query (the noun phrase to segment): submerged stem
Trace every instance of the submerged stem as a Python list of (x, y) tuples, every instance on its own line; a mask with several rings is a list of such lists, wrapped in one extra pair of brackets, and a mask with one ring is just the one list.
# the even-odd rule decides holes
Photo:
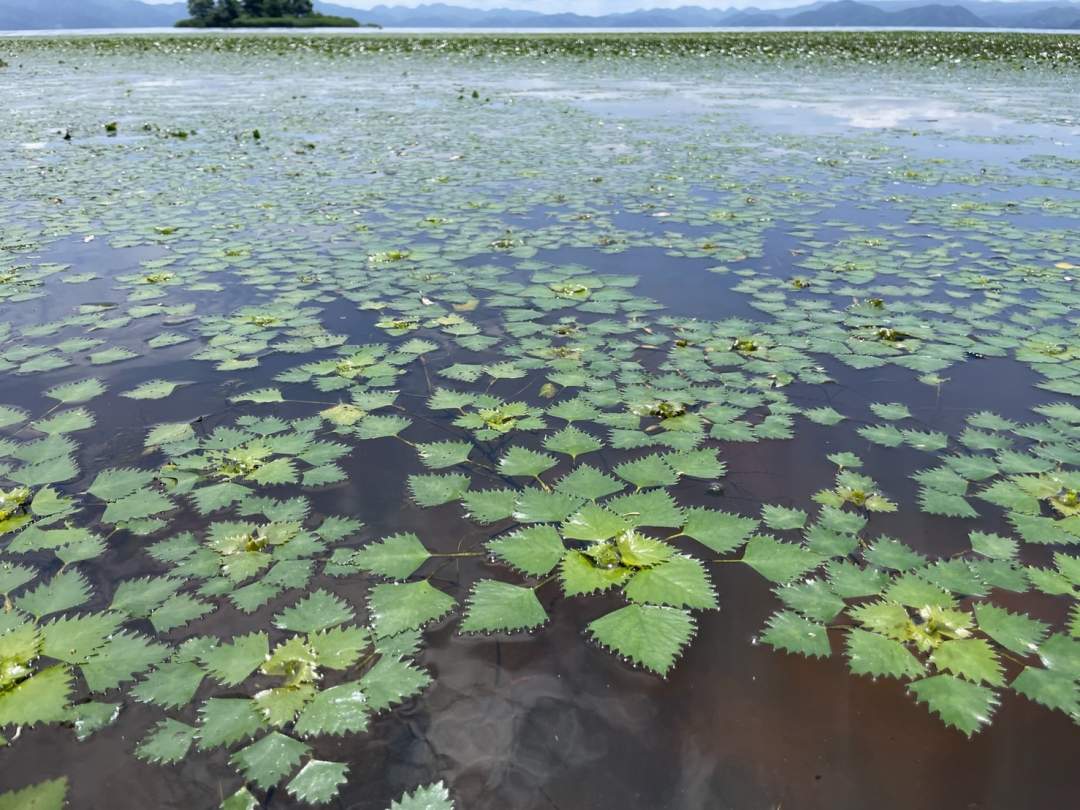
[(531, 589), (535, 591), (552, 581), (558, 578), (558, 574), (552, 574), (531, 587)]

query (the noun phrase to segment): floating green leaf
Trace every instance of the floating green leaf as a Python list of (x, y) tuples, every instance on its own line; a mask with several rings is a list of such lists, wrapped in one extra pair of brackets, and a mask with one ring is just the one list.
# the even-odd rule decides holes
[(412, 629), (417, 629), (446, 615), (457, 604), (453, 598), (432, 586), (426, 579), (415, 583), (403, 583), (381, 584), (372, 588), (369, 597), (369, 611), (373, 627), (377, 636), (390, 636)]
[(831, 654), (826, 628), (821, 624), (809, 620), (790, 611), (780, 611), (771, 616), (767, 623), (766, 629), (761, 638), (763, 642), (779, 649), (806, 656), (827, 657)]
[(503, 631), (508, 632), (530, 629), (544, 624), (548, 618), (533, 589), (488, 579), (477, 582), (471, 591), (465, 616), (461, 624), (462, 632), (469, 633)]
[(325, 590), (320, 589), (313, 592), (303, 599), (275, 616), (274, 623), (279, 628), (296, 632), (315, 632), (327, 629), (351, 620), (354, 615), (353, 609), (341, 598)]
[(779, 583), (786, 583), (820, 566), (824, 558), (797, 545), (780, 542), (766, 535), (754, 535), (746, 544), (742, 561), (771, 581)]
[(857, 628), (851, 628), (847, 634), (846, 651), (851, 671), (856, 674), (869, 675), (873, 677), (917, 678), (925, 674), (924, 665), (901, 643), (893, 639)]
[(430, 554), (414, 533), (404, 533), (390, 536), (379, 542), (365, 545), (352, 556), (352, 563), (361, 569), (382, 575), (394, 579), (407, 579), (426, 561), (430, 558)]
[(392, 801), (388, 810), (454, 810), (454, 802), (450, 799), (448, 790), (442, 782), (416, 788), (413, 792), (407, 792), (398, 800)]
[(993, 692), (988, 688), (948, 675), (936, 675), (928, 678), (912, 682), (908, 687), (919, 702), (926, 703), (929, 709), (940, 716), (944, 723), (959, 730), (969, 737), (989, 723), (997, 701)]
[(619, 609), (595, 620), (587, 626), (592, 638), (613, 652), (662, 676), (667, 674), (695, 632), (695, 623), (687, 611), (669, 607), (633, 604)]
[(341, 785), (347, 781), (348, 766), (346, 764), (311, 759), (305, 764), (287, 786), (288, 793), (296, 799), (313, 805), (326, 804), (337, 795)]
[(276, 731), (272, 731), (256, 742), (236, 752), (230, 759), (230, 763), (239, 768), (248, 780), (264, 789), (270, 788), (277, 784), (292, 771), (309, 750), (308, 746)]

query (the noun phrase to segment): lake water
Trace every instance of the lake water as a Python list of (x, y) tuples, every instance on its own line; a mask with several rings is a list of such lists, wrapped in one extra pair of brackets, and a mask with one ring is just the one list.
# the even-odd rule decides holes
[(1080, 266), (1080, 110), (1075, 53), (1027, 54), (961, 35), (861, 35), (848, 55), (804, 34), (778, 55), (739, 35), (720, 54), (614, 36), (600, 53), (514, 42), (376, 47), (315, 37), (27, 39), (0, 45), (0, 138), (0, 582), (1, 792), (65, 777), (72, 808), (300, 806), (305, 795), (342, 807), (381, 810), (407, 791), (442, 781), (459, 810), (510, 808), (1000, 808), (1072, 806), (1077, 791), (1080, 545), (1080, 360), (1076, 273)]
[(813, 27), (773, 26), (765, 27), (746, 26), (742, 27), (669, 28), (661, 27), (637, 28), (569, 27), (547, 28), (479, 28), (471, 27), (437, 28), (389, 27), (379, 29), (331, 28), (299, 32), (294, 29), (264, 28), (239, 31), (232, 29), (180, 29), (169, 27), (70, 29), (59, 30), (51, 29), (0, 31), (0, 36), (115, 36), (148, 34), (159, 35), (192, 36), (227, 33), (232, 36), (241, 35), (298, 35), (307, 36), (330, 35), (345, 36), (521, 34), (525, 35), (564, 34), (600, 34), (619, 35), (639, 33), (672, 34), (715, 33), (844, 31), (938, 31), (960, 33), (1024, 33), (1077, 35), (1077, 29), (966, 28), (920, 28), (910, 29), (891, 27), (885, 29), (869, 27)]

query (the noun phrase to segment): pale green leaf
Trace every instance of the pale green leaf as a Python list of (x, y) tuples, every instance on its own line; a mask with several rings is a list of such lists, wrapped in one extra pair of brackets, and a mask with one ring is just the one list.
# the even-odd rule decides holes
[(461, 625), (461, 632), (469, 633), (503, 631), (510, 632), (534, 628), (544, 624), (548, 618), (533, 589), (487, 579), (476, 582), (469, 596), (467, 610)]
[(374, 586), (369, 593), (369, 613), (374, 631), (378, 637), (395, 635), (409, 629), (418, 629), (445, 616), (457, 604), (453, 598), (432, 586), (426, 579), (412, 583), (385, 583)]
[(665, 677), (695, 632), (695, 624), (688, 611), (662, 606), (632, 604), (600, 617), (589, 624), (588, 629), (593, 638), (614, 653)]
[(928, 678), (912, 682), (908, 687), (919, 702), (923, 702), (948, 725), (956, 728), (969, 737), (990, 722), (997, 700), (993, 691), (988, 688), (948, 675), (936, 675)]
[(340, 788), (347, 780), (348, 767), (346, 764), (312, 759), (307, 762), (287, 785), (287, 792), (296, 799), (314, 805), (326, 804), (336, 796)]

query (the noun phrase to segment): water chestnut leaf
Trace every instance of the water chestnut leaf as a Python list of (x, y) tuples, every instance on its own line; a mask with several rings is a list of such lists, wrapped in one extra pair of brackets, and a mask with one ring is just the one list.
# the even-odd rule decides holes
[(979, 515), (963, 496), (945, 493), (935, 490), (923, 488), (920, 492), (919, 497), (920, 508), (929, 514), (958, 518), (973, 518)]
[(249, 739), (266, 724), (254, 701), (246, 698), (210, 698), (199, 708), (200, 724), (197, 736), (199, 749), (205, 750), (220, 746), (229, 746), (243, 739)]
[(1039, 656), (1046, 668), (1068, 675), (1076, 679), (1080, 679), (1080, 642), (1070, 638), (1060, 633), (1052, 633), (1039, 647)]
[(408, 418), (396, 415), (369, 414), (360, 421), (356, 428), (356, 433), (359, 439), (368, 439), (385, 438), (396, 436), (411, 425), (412, 421)]
[(122, 524), (150, 517), (174, 509), (175, 505), (168, 496), (153, 490), (141, 489), (130, 494), (108, 503), (102, 517), (103, 522), (113, 524)]
[(54, 386), (46, 391), (46, 396), (63, 404), (81, 404), (91, 400), (103, 394), (107, 389), (99, 378), (88, 378), (81, 381)]
[(492, 540), (486, 544), (489, 551), (503, 561), (527, 575), (538, 577), (547, 575), (559, 563), (565, 552), (563, 541), (554, 527), (542, 523), (523, 527), (512, 533)]
[(219, 807), (219, 810), (255, 810), (259, 807), (259, 802), (251, 792), (245, 787), (241, 787), (238, 791), (226, 798)]
[(367, 699), (366, 704), (370, 712), (378, 713), (419, 693), (432, 681), (429, 675), (409, 662), (390, 657), (382, 657), (360, 678), (360, 688)]
[(231, 643), (224, 643), (205, 653), (202, 659), (210, 675), (225, 686), (234, 686), (242, 682), (266, 660), (269, 654), (269, 643), (265, 633), (252, 633), (247, 635), (235, 637)]
[(5, 428), (20, 424), (29, 418), (29, 413), (23, 409), (14, 406), (0, 405), (0, 428)]
[(631, 522), (595, 503), (587, 503), (572, 516), (562, 524), (561, 531), (563, 536), (568, 539), (591, 541), (601, 541), (610, 539), (629, 530), (632, 526)]
[(844, 609), (845, 603), (830, 587), (826, 580), (812, 579), (802, 582), (779, 587), (773, 590), (785, 605), (808, 618), (819, 622), (828, 623)]
[(162, 662), (168, 655), (168, 648), (140, 634), (124, 631), (111, 637), (89, 657), (81, 667), (82, 675), (91, 691), (100, 692), (112, 689), (127, 681), (133, 680), (137, 675)]
[(805, 511), (771, 504), (767, 504), (762, 507), (762, 519), (766, 526), (777, 531), (799, 529), (805, 526), (808, 516)]
[(718, 459), (718, 451), (701, 449), (666, 454), (663, 458), (668, 465), (679, 474), (698, 479), (716, 479), (724, 476), (726, 472), (726, 465)]
[(431, 469), (440, 469), (454, 466), (466, 462), (473, 447), (471, 443), (465, 442), (443, 441), (432, 443), (416, 445), (417, 452), (425, 466)]
[(264, 388), (237, 395), (230, 397), (230, 401), (234, 403), (251, 403), (255, 404), (278, 403), (283, 401), (283, 397), (279, 389), (273, 388)]
[(346, 734), (363, 732), (367, 729), (369, 720), (369, 709), (367, 699), (360, 683), (355, 681), (344, 683), (318, 691), (308, 704), (301, 710), (295, 726), (295, 733), (306, 738), (323, 735), (340, 736)]
[(67, 803), (68, 787), (68, 781), (67, 776), (45, 781), (16, 790), (10, 791), (0, 794), (0, 810), (62, 810)]
[(913, 417), (910, 411), (906, 406), (901, 403), (892, 402), (894, 403), (871, 403), (869, 406), (871, 411), (880, 418), (890, 421), (896, 421)]
[(597, 500), (621, 491), (625, 488), (625, 484), (587, 464), (577, 465), (569, 474), (559, 480), (555, 487), (556, 491), (574, 497), (584, 500)]
[(925, 666), (907, 648), (897, 640), (857, 628), (852, 628), (847, 632), (846, 651), (850, 670), (854, 673), (874, 677), (888, 677), (904, 679), (918, 678), (925, 674)]
[(326, 804), (336, 796), (340, 788), (347, 780), (348, 766), (344, 764), (313, 759), (308, 761), (287, 785), (287, 792), (296, 799), (314, 805)]
[(670, 486), (677, 483), (679, 475), (660, 455), (651, 455), (631, 461), (626, 462), (613, 468), (614, 473), (639, 489)]
[(72, 664), (83, 663), (94, 653), (100, 649), (123, 622), (123, 616), (115, 613), (96, 613), (80, 615), (73, 614), (55, 618), (40, 626), (41, 653), (49, 657)]
[(986, 639), (976, 638), (947, 639), (935, 650), (930, 659), (938, 670), (946, 671), (976, 683), (986, 683), (992, 686), (999, 686), (1004, 684), (1003, 670), (995, 652)]
[(1016, 557), (1018, 553), (1018, 546), (1016, 541), (996, 534), (973, 531), (968, 535), (974, 551), (987, 557), (999, 559), (1011, 559)]
[(145, 382), (133, 389), (122, 393), (121, 396), (138, 400), (151, 400), (162, 399), (171, 396), (176, 388), (187, 383), (181, 382), (175, 382), (158, 379), (153, 379)]
[(403, 580), (408, 578), (426, 561), (430, 558), (430, 554), (415, 534), (403, 533), (390, 536), (376, 543), (368, 544), (354, 553), (351, 563), (361, 569), (393, 579)]
[(882, 568), (904, 571), (922, 567), (926, 562), (926, 557), (896, 539), (882, 536), (877, 540), (864, 552), (863, 556), (866, 561)]
[(499, 462), (499, 471), (505, 475), (515, 477), (536, 477), (557, 464), (556, 459), (549, 455), (532, 451), (522, 447), (511, 447)]
[(907, 686), (919, 702), (925, 703), (932, 712), (938, 715), (945, 724), (962, 732), (969, 737), (989, 723), (998, 701), (993, 691), (988, 688), (948, 675), (936, 675), (929, 678), (915, 681)]
[(776, 613), (770, 617), (761, 639), (766, 644), (785, 651), (810, 657), (829, 657), (831, 651), (825, 626), (787, 610)]
[(165, 576), (159, 577), (145, 577), (140, 579), (123, 581), (116, 587), (110, 609), (136, 617), (145, 618), (156, 608), (183, 586), (183, 580)]
[(835, 425), (844, 420), (845, 416), (829, 406), (807, 409), (802, 412), (805, 417), (815, 423), (820, 425), (831, 426)]
[(455, 804), (450, 798), (449, 793), (442, 781), (425, 786), (419, 787), (413, 791), (404, 793), (401, 798), (392, 802), (388, 810), (454, 810)]
[(230, 763), (239, 769), (249, 781), (264, 789), (272, 787), (277, 784), (294, 769), (299, 762), (310, 750), (308, 746), (276, 731), (272, 731), (254, 743), (238, 751), (230, 757)]
[(684, 525), (684, 510), (679, 506), (668, 492), (660, 489), (644, 492), (637, 492), (618, 496), (605, 502), (604, 506), (630, 523), (632, 527), (678, 528)]
[(483, 524), (489, 524), (508, 519), (512, 516), (518, 496), (518, 491), (513, 489), (498, 489), (494, 490), (471, 490), (463, 494), (461, 500), (466, 512), (466, 516), (475, 522)]
[(131, 690), (131, 695), (141, 702), (156, 704), (165, 708), (179, 708), (189, 703), (205, 677), (203, 670), (192, 661), (160, 663), (153, 671)]
[(456, 601), (450, 596), (435, 588), (427, 580), (411, 583), (380, 584), (373, 587), (369, 595), (369, 613), (376, 637), (393, 636), (407, 630), (420, 629), (429, 623), (440, 619), (456, 606)]
[(32, 423), (32, 427), (39, 432), (51, 435), (61, 435), (88, 429), (96, 423), (92, 414), (84, 408), (75, 408), (61, 411), (46, 419), (39, 420)]
[(797, 545), (780, 542), (767, 535), (754, 535), (746, 544), (742, 561), (771, 581), (782, 584), (790, 581), (820, 566), (824, 558)]
[(699, 507), (686, 510), (684, 523), (681, 534), (690, 537), (718, 554), (728, 553), (740, 547), (757, 528), (759, 524), (756, 519)]
[(147, 448), (155, 447), (163, 445), (179, 445), (193, 439), (195, 435), (194, 430), (189, 423), (163, 423), (154, 426), (148, 433), (144, 443)]
[(412, 498), (420, 507), (434, 507), (460, 499), (471, 483), (468, 475), (452, 473), (440, 475), (412, 475), (407, 479)]
[(461, 633), (492, 632), (510, 632), (530, 629), (545, 624), (548, 618), (533, 589), (513, 585), (486, 578), (476, 583), (469, 595), (466, 613), (461, 624)]
[(12, 687), (0, 692), (0, 727), (11, 726), (33, 726), (39, 723), (53, 723), (67, 720), (73, 676), (67, 666), (57, 665), (40, 670)]
[(1053, 710), (1061, 711), (1074, 718), (1080, 713), (1080, 690), (1074, 677), (1047, 669), (1028, 666), (1016, 677), (1010, 685), (1013, 690), (1036, 702)]
[(624, 587), (624, 592), (631, 601), (647, 604), (657, 604), (696, 609), (714, 609), (718, 607), (712, 585), (701, 563), (695, 559), (682, 555), (676, 555), (663, 562), (635, 573)]
[(513, 515), (514, 519), (522, 523), (556, 523), (565, 520), (581, 506), (581, 499), (562, 492), (550, 492), (535, 488), (527, 488), (518, 497)]
[(600, 617), (588, 625), (589, 634), (599, 643), (614, 653), (662, 676), (666, 676), (694, 634), (696, 627), (693, 619), (687, 611), (664, 606), (632, 604)]
[(859, 428), (857, 431), (860, 436), (873, 443), (886, 447), (894, 448), (900, 446), (904, 441), (904, 437), (900, 430), (891, 425), (869, 425)]
[(292, 606), (285, 609), (274, 617), (274, 625), (278, 628), (295, 632), (309, 633), (321, 631), (349, 621), (354, 617), (354, 610), (341, 598), (325, 590), (321, 589), (313, 592)]
[(92, 591), (85, 577), (76, 569), (68, 569), (58, 573), (47, 583), (42, 583), (32, 590), (25, 591), (15, 599), (16, 606), (21, 610), (29, 613), (39, 620), (43, 617), (52, 613), (61, 612), (81, 605), (90, 599)]
[(560, 431), (549, 435), (544, 441), (544, 447), (548, 450), (569, 455), (573, 461), (581, 455), (598, 450), (603, 447), (603, 442), (591, 434), (572, 426), (568, 426)]
[(600, 565), (592, 558), (578, 551), (572, 550), (565, 553), (560, 564), (559, 573), (565, 596), (586, 595), (606, 591), (625, 582), (632, 573), (631, 569), (618, 565)]

